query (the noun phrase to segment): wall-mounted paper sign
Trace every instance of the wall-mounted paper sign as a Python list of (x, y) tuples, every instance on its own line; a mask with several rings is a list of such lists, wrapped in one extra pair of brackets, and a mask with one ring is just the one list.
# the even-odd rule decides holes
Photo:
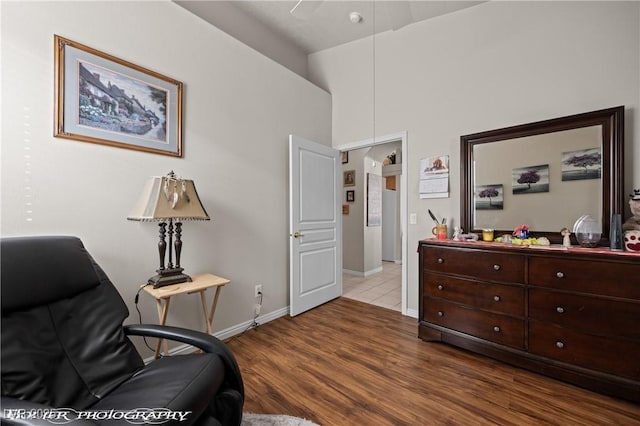
[(449, 155), (425, 158), (420, 160), (420, 171), (419, 194), (420, 198), (449, 198)]

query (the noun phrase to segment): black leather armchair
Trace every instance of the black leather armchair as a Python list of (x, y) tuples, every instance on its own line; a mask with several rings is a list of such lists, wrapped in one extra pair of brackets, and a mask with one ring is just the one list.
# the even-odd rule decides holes
[[(115, 425), (150, 424), (210, 425), (237, 425), (241, 423), (244, 392), (240, 371), (232, 354), (224, 344), (213, 336), (181, 328), (152, 325), (121, 325), (128, 314), (126, 306), (110, 280), (85, 249), (81, 241), (74, 237), (20, 237), (2, 239), (0, 248), (1, 268), (1, 381), (2, 395), (0, 416), (3, 424), (64, 424), (71, 420), (73, 425), (90, 424)], [(186, 343), (202, 349), (205, 353), (163, 357), (146, 365), (129, 339), (130, 335), (160, 337)]]

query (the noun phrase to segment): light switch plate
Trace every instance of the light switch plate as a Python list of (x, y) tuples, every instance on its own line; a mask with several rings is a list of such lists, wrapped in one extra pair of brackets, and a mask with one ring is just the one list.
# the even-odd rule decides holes
[(417, 214), (415, 213), (411, 213), (410, 216), (409, 221), (411, 225), (413, 225), (417, 224)]

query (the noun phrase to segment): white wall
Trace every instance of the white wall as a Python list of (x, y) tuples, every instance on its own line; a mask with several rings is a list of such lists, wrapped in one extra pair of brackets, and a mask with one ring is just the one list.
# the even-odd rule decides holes
[(193, 0), (189, 1), (174, 1), (181, 6), (202, 17), (215, 26), (241, 41), (300, 75), (306, 78), (307, 66), (307, 53), (302, 49), (280, 34), (275, 32), (261, 21), (246, 13), (237, 6), (237, 0), (225, 1), (221, 0), (211, 1)]
[[(212, 221), (184, 223), (182, 264), (190, 274), (212, 272), (233, 280), (223, 290), (214, 322), (214, 333), (252, 320), (254, 284), (261, 283), (264, 290), (263, 314), (288, 307), (288, 243), (287, 214), (288, 134), (292, 133), (331, 145), (331, 96), (295, 74), (249, 48), (171, 2), (0, 2), (1, 12), (2, 105), (1, 162), (2, 235), (70, 234), (79, 236), (116, 285), (134, 315), (133, 298), (138, 288), (157, 268), (157, 225), (125, 220), (148, 176), (165, 174), (171, 170), (184, 177), (193, 179)], [(184, 155), (181, 159), (88, 143), (53, 138), (53, 37), (54, 33), (184, 82)], [(172, 300), (169, 318), (171, 324), (203, 329), (199, 297), (185, 296)], [(157, 322), (155, 303), (143, 295), (140, 302), (145, 321)], [(27, 195), (31, 196), (32, 206), (26, 206)]]
[[(419, 222), (408, 229), (409, 252), (421, 239), (429, 236), (430, 220), (426, 212), (429, 207), (438, 216), (457, 218), (450, 226), (457, 225), (459, 218), (459, 169), (451, 166), (450, 199), (420, 200), (418, 196), (418, 167), (421, 158), (437, 155), (450, 155), (451, 165), (459, 164), (459, 136), (466, 134), (620, 105), (626, 105), (626, 130), (625, 193), (640, 185), (640, 134), (634, 127), (640, 120), (640, 2), (519, 2), (490, 2), (363, 40), (313, 54), (309, 58), (309, 72), (313, 81), (331, 92), (333, 103), (333, 145), (337, 146), (403, 130), (408, 130), (409, 146), (403, 157), (408, 163), (408, 213), (417, 212)], [(408, 255), (408, 310), (418, 313), (418, 258)]]
[[(364, 159), (370, 148), (364, 148), (350, 151), (348, 157), (348, 162), (342, 165), (342, 171), (355, 170), (355, 186), (345, 186), (343, 198), (345, 204), (349, 204), (349, 215), (342, 215), (343, 227), (343, 270), (354, 275), (360, 275), (365, 273), (364, 265), (365, 261), (364, 238), (365, 217), (362, 213), (365, 208), (365, 194), (366, 186), (364, 168)], [(354, 202), (346, 202), (346, 190), (354, 190)]]
[(364, 237), (364, 243), (363, 247), (364, 253), (364, 271), (365, 275), (369, 275), (382, 271), (382, 226), (368, 226), (367, 221), (368, 209), (367, 205), (368, 201), (368, 185), (367, 178), (369, 174), (381, 176), (382, 167), (382, 163), (374, 159), (371, 155), (375, 148), (372, 148), (367, 154), (364, 159), (364, 169), (363, 178), (364, 192), (363, 196), (364, 200), (364, 208), (362, 212), (364, 228), (363, 227)]

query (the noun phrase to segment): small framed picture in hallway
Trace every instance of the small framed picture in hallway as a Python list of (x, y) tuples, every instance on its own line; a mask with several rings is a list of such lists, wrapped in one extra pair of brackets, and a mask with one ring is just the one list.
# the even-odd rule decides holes
[(182, 104), (183, 84), (173, 79), (68, 39), (54, 35), (55, 79), (55, 121), (54, 136), (64, 138), (179, 157), (182, 157)]
[(355, 170), (348, 170), (343, 172), (343, 186), (355, 186)]
[(353, 190), (350, 190), (346, 191), (346, 201), (349, 202), (354, 202), (355, 200), (355, 191)]

